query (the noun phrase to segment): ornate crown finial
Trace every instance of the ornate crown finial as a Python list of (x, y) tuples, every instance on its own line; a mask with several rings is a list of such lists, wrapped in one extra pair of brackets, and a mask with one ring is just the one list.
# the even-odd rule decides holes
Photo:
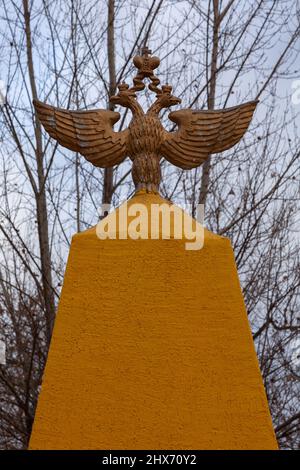
[[(150, 91), (154, 92), (159, 100), (160, 96), (167, 94), (175, 100), (177, 105), (181, 100), (171, 95), (172, 86), (164, 85), (160, 88), (160, 79), (154, 74), (154, 70), (160, 65), (160, 58), (151, 55), (152, 51), (146, 46), (139, 49), (140, 54), (133, 57), (133, 62), (138, 71), (138, 72), (133, 79), (134, 84), (130, 89), (128, 84), (122, 83), (118, 86), (119, 93), (110, 99), (112, 103), (124, 105), (128, 104), (128, 98), (130, 95), (132, 99), (136, 99), (135, 91), (136, 92), (144, 90), (146, 86), (144, 82), (146, 78), (150, 80), (148, 87)], [(172, 104), (176, 104), (174, 100)]]
[(147, 56), (152, 54), (152, 51), (146, 46), (145, 46), (141, 48), (141, 51), (142, 55), (147, 57)]

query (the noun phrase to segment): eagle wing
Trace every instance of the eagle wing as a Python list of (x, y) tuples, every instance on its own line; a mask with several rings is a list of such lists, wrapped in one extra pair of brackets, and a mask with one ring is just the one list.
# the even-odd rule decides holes
[(57, 140), (61, 145), (82, 155), (95, 166), (100, 167), (109, 167), (118, 164), (124, 160), (127, 155), (127, 146), (128, 130), (117, 132), (113, 132), (113, 126), (120, 118), (120, 114), (109, 110), (100, 109), (98, 110), (88, 110), (72, 111), (51, 106), (35, 100), (34, 105), (39, 119), (50, 136)]
[(258, 101), (253, 101), (238, 106), (221, 110), (196, 110), (186, 109), (173, 112), (169, 114), (169, 118), (178, 125), (178, 132), (166, 132), (164, 141), (160, 150), (161, 154), (171, 163), (184, 169), (190, 169), (201, 165), (207, 158), (210, 154), (221, 152), (230, 148), (239, 142), (246, 131), (249, 125)]

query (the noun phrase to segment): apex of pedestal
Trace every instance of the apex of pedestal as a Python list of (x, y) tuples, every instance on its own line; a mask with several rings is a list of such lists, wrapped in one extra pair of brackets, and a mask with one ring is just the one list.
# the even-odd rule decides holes
[(202, 249), (205, 243), (214, 242), (229, 242), (226, 238), (216, 235), (205, 228), (203, 224), (203, 214), (198, 215), (199, 221), (192, 217), (183, 209), (157, 194), (144, 191), (138, 191), (131, 199), (127, 200), (101, 220), (97, 225), (86, 231), (75, 235), (75, 237), (98, 237), (99, 240), (114, 239), (153, 240), (161, 239), (170, 240), (181, 240), (185, 243), (188, 243), (189, 249)]

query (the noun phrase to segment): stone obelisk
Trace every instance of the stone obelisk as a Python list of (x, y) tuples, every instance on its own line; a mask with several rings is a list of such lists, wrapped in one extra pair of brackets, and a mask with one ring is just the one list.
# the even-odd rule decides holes
[[(158, 113), (162, 108), (177, 104), (179, 100), (172, 95), (170, 86), (159, 88), (159, 81), (153, 72), (159, 62), (147, 49), (133, 61), (139, 70), (132, 88), (122, 83), (113, 102), (129, 107), (134, 114), (129, 128), (121, 133), (114, 133), (111, 126), (118, 118), (117, 113), (101, 110), (81, 112), (60, 110), (39, 102), (35, 104), (39, 117), (47, 131), (63, 145), (82, 154), (96, 166), (115, 165), (129, 154), (133, 161), (133, 176), (137, 191), (125, 207), (127, 217), (120, 222), (123, 205), (107, 217), (107, 223), (113, 216), (116, 223), (106, 239), (99, 239), (96, 227), (73, 236), (62, 292), (30, 442), (30, 449), (276, 449), (277, 445), (242, 295), (230, 241), (204, 229), (204, 245), (200, 250), (186, 250), (187, 235), (178, 240), (170, 219), (170, 236), (165, 239), (163, 221), (158, 217), (155, 234), (149, 228), (148, 239), (130, 237), (129, 230), (133, 205), (138, 204), (151, 214), (153, 205), (170, 204), (157, 194), (160, 177), (159, 161), (162, 154), (171, 162), (184, 168), (192, 168), (202, 163), (208, 155), (229, 148), (239, 140), (247, 128), (257, 103), (253, 102), (225, 110), (212, 112), (183, 110), (171, 113), (170, 118), (180, 127), (176, 133), (167, 133), (159, 123)], [(144, 77), (150, 80), (150, 90), (156, 93), (156, 101), (145, 115), (136, 99), (136, 92), (144, 88)]]

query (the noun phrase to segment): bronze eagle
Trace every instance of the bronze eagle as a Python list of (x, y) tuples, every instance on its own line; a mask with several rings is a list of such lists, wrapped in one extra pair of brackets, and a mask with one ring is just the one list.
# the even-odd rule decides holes
[[(167, 132), (162, 125), (158, 115), (161, 110), (179, 104), (181, 100), (172, 95), (172, 87), (168, 85), (159, 86), (160, 82), (153, 72), (158, 66), (160, 62), (159, 58), (152, 56), (149, 48), (142, 48), (142, 54), (134, 57), (133, 61), (138, 71), (131, 88), (125, 83), (118, 84), (118, 94), (111, 97), (109, 102), (131, 109), (132, 119), (127, 129), (119, 132), (113, 131), (113, 126), (120, 118), (120, 113), (105, 109), (73, 111), (54, 107), (35, 100), (34, 104), (38, 117), (49, 135), (65, 147), (79, 153), (95, 166), (103, 168), (119, 164), (128, 156), (132, 161), (132, 176), (137, 191), (143, 189), (149, 192), (158, 192), (161, 177), (160, 162), (162, 156), (171, 163), (183, 169), (192, 169), (202, 164), (210, 154), (221, 152), (230, 148), (240, 141), (248, 127), (258, 101), (251, 101), (241, 105), (221, 110), (203, 110), (183, 109), (170, 113), (168, 117), (179, 127), (175, 132)], [(148, 88), (156, 94), (156, 99), (145, 114), (137, 99), (136, 92), (145, 89), (145, 77), (150, 81)]]

